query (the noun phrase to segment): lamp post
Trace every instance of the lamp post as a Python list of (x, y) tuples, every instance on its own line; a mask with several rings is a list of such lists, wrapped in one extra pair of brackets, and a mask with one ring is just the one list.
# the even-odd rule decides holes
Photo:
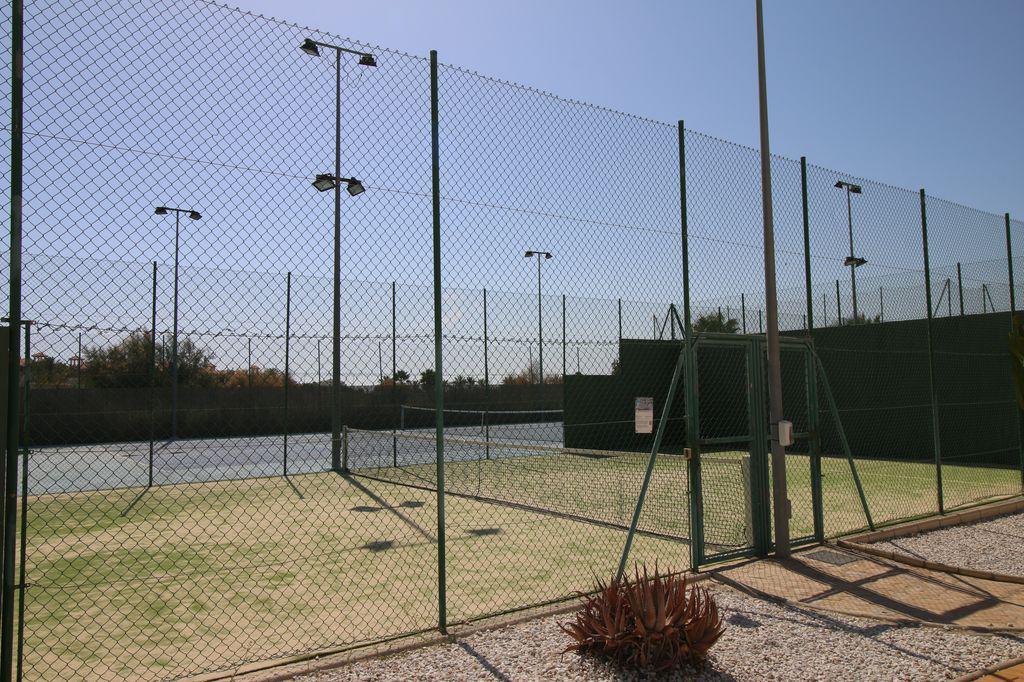
[(844, 266), (849, 266), (851, 275), (851, 287), (853, 318), (854, 325), (859, 322), (855, 269), (867, 263), (866, 259), (855, 257), (854, 252), (852, 225), (852, 213), (851, 194), (862, 194), (861, 186), (840, 180), (835, 183), (835, 187), (846, 192), (848, 220), (849, 254), (844, 261)]
[(179, 282), (180, 223), (181, 214), (185, 213), (190, 220), (197, 221), (202, 217), (198, 211), (164, 206), (158, 206), (155, 210), (155, 215), (166, 215), (173, 211), (175, 218), (174, 272), (173, 295), (172, 361), (171, 376), (172, 395), (171, 414), (171, 440), (175, 440), (177, 436), (178, 412), (178, 316)]
[(341, 59), (343, 54), (357, 55), (359, 65), (370, 67), (376, 66), (374, 55), (316, 41), (306, 38), (299, 49), (311, 56), (320, 57), (320, 48), (334, 50), (336, 83), (335, 102), (335, 162), (333, 175), (318, 175), (313, 185), (321, 192), (334, 188), (334, 241), (333, 264), (333, 358), (331, 400), (332, 444), (332, 468), (336, 471), (341, 471), (340, 364), (340, 243), (341, 239), (340, 218), (341, 182), (346, 183), (349, 194), (354, 196), (363, 192), (363, 186), (353, 178), (341, 178)]
[(544, 383), (543, 358), (543, 334), (542, 311), (542, 270), (541, 265), (543, 261), (551, 259), (554, 256), (549, 252), (543, 251), (527, 250), (524, 255), (525, 258), (536, 258), (537, 266), (537, 299), (538, 315), (539, 381), (538, 395), (539, 399), (539, 410), (543, 410), (544, 405), (543, 401)]

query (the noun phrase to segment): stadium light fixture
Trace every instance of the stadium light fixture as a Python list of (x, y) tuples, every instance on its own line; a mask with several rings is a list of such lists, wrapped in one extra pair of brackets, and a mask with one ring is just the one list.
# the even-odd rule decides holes
[(353, 177), (350, 178), (338, 177), (328, 174), (318, 174), (315, 178), (312, 184), (318, 191), (322, 192), (334, 189), (342, 183), (346, 185), (347, 192), (352, 196), (357, 196), (365, 192), (365, 186), (357, 179)]

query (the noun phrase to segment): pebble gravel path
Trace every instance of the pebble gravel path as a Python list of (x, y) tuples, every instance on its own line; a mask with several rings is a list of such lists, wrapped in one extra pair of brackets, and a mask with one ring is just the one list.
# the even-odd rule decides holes
[[(932, 680), (949, 679), (1024, 654), (1024, 637), (1013, 635), (985, 635), (941, 628), (896, 626), (886, 623), (786, 607), (756, 599), (724, 587), (711, 586), (728, 625), (725, 633), (713, 649), (709, 666), (701, 675), (679, 674), (655, 678), (661, 680)], [(306, 682), (332, 682), (362, 680), (499, 680), (552, 680), (621, 681), (656, 679), (623, 673), (573, 654), (561, 654), (569, 641), (557, 626), (571, 616), (562, 615), (470, 635), (457, 642), (367, 661), (297, 679)]]
[(948, 565), (1020, 576), (1024, 576), (1024, 514), (1014, 514), (969, 525), (954, 526), (913, 536), (876, 543), (871, 546)]

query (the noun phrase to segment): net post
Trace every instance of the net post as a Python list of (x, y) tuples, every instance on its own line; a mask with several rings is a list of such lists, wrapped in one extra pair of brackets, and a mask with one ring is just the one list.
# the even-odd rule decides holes
[(289, 393), (290, 371), (290, 314), (291, 292), (291, 271), (286, 273), (286, 299), (285, 332), (285, 364), (283, 382), (284, 408), (283, 419), (283, 476), (288, 477), (288, 449), (289, 427)]
[[(805, 376), (808, 424), (808, 445), (810, 461), (812, 508), (815, 539), (821, 543), (824, 539), (823, 498), (821, 470), (820, 429), (819, 421), (817, 387), (817, 378), (813, 361), (809, 352), (805, 352)], [(805, 155), (800, 157), (801, 197), (805, 279), (807, 344), (813, 344), (814, 323), (809, 220), (809, 200), (807, 162)]]
[[(154, 480), (155, 425), (155, 417), (156, 365), (156, 326), (157, 304), (157, 261), (152, 261), (152, 268), (150, 337), (149, 380), (149, 435), (147, 488), (152, 488)], [(79, 388), (81, 388), (80, 375), (83, 362), (81, 347), (80, 340), (78, 356)]]
[(931, 287), (930, 260), (929, 258), (925, 191), (922, 187), (919, 191), (922, 238), (922, 252), (924, 268), (926, 305), (927, 315), (926, 320), (929, 390), (932, 420), (934, 458), (936, 474), (937, 498), (938, 514), (944, 514), (943, 485), (941, 465), (941, 442), (939, 430), (939, 420), (938, 403), (935, 388), (935, 377), (933, 335), (932, 325), (933, 315)]
[(430, 56), (432, 190), (432, 215), (434, 323), (435, 370), (436, 456), (438, 592), (438, 629), (447, 634), (445, 505), (444, 456), (444, 406), (442, 352), (441, 284), (441, 238), (439, 156), (438, 69), (437, 52), (431, 49)]

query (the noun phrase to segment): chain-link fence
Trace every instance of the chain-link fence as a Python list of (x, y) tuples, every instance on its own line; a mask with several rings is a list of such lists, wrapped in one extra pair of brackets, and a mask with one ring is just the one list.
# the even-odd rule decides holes
[[(21, 357), (16, 479), (8, 479), (4, 604), (5, 657), (25, 679), (174, 678), (378, 642), (567, 598), (633, 560), (679, 571), (725, 558), (766, 553), (772, 542), (759, 152), (693, 131), (569, 100), (455, 67), (200, 1), (30, 2), (25, 6), (23, 245), (3, 265), (20, 290), (21, 323), (12, 324)], [(785, 414), (796, 432), (786, 460), (793, 538), (805, 542), (1022, 492), (1020, 411), (1014, 402), (1005, 339), (1024, 284), (1011, 273), (1024, 256), (1024, 223), (790, 159), (772, 158)], [(7, 2), (8, 41), (16, 27)]]

